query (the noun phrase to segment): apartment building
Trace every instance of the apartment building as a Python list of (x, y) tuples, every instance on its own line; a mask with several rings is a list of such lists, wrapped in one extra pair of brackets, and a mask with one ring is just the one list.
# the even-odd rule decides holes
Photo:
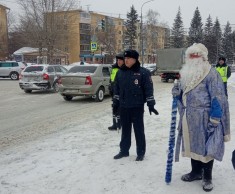
[[(142, 62), (142, 50), (143, 52), (143, 62), (146, 63), (155, 63), (156, 61), (156, 50), (159, 49), (164, 49), (166, 46), (168, 40), (167, 39), (167, 34), (168, 28), (164, 26), (159, 25), (155, 26), (151, 25), (147, 25), (143, 24), (143, 37), (141, 37), (141, 31), (140, 24), (137, 24), (137, 29), (138, 39), (136, 40), (137, 46), (136, 48), (140, 55), (140, 59)], [(143, 51), (142, 49), (143, 46)], [(143, 40), (143, 44), (142, 42)]]
[[(116, 53), (118, 53), (126, 49), (124, 46), (124, 35), (125, 29), (124, 24), (124, 20), (118, 17), (112, 17), (102, 14), (91, 11), (77, 10), (71, 10), (73, 11), (59, 12), (55, 12), (59, 17), (63, 19), (59, 23), (57, 29), (58, 35), (56, 43), (56, 48), (69, 53), (69, 63), (72, 63), (80, 61), (85, 61), (89, 63), (100, 63), (104, 62), (105, 58), (104, 56), (108, 56), (113, 59)], [(151, 26), (144, 25), (143, 42), (144, 58), (144, 62), (150, 63), (154, 63), (156, 58), (156, 49), (164, 48), (166, 44), (166, 36), (167, 28), (163, 26)], [(136, 49), (140, 54), (140, 58), (142, 53), (142, 46), (140, 32), (140, 23), (137, 24), (137, 30)]]
[(9, 10), (10, 9), (0, 4), (0, 60), (4, 60), (9, 56), (8, 49), (8, 34), (7, 17), (7, 10)]
[[(123, 43), (122, 41), (123, 31), (123, 19), (111, 17), (101, 14), (90, 11), (78, 10), (71, 10), (73, 11), (60, 12), (56, 12), (57, 18), (60, 18), (60, 21), (57, 25), (57, 36), (55, 46), (58, 49), (69, 53), (69, 63), (72, 63), (80, 61), (85, 61), (89, 63), (99, 63), (103, 62), (105, 55), (111, 55), (121, 51)], [(91, 43), (95, 43), (96, 48), (91, 49)]]

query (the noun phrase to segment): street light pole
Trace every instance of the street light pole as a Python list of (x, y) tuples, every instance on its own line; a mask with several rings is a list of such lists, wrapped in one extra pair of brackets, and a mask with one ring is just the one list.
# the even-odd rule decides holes
[(141, 34), (141, 49), (142, 63), (142, 67), (144, 63), (143, 61), (144, 59), (143, 58), (144, 54), (143, 43), (143, 24), (142, 13), (142, 9), (144, 5), (152, 1), (153, 1), (155, 0), (151, 0), (144, 2), (141, 7), (141, 24), (140, 28)]

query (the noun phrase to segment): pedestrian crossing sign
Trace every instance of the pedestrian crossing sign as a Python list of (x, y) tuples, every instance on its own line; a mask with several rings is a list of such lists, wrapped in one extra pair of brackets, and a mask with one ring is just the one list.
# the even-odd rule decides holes
[(91, 42), (91, 51), (96, 51), (97, 49), (97, 42)]

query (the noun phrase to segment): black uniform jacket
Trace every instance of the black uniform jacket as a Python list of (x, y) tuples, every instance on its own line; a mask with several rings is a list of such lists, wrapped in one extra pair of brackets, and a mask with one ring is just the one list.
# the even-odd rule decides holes
[(115, 82), (114, 93), (114, 105), (126, 108), (142, 107), (146, 101), (148, 106), (154, 106), (155, 102), (153, 94), (153, 84), (149, 70), (146, 69), (142, 67), (141, 68), (138, 60), (131, 68), (129, 68), (124, 65), (118, 72), (116, 76)]

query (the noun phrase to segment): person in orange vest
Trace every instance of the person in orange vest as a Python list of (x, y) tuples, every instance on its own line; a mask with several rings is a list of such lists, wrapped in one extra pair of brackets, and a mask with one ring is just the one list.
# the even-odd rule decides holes
[(230, 67), (226, 64), (226, 60), (225, 57), (219, 57), (218, 64), (216, 65), (216, 69), (220, 75), (224, 84), (225, 92), (225, 93), (228, 98), (227, 85), (227, 81), (228, 79), (231, 75), (231, 71)]

